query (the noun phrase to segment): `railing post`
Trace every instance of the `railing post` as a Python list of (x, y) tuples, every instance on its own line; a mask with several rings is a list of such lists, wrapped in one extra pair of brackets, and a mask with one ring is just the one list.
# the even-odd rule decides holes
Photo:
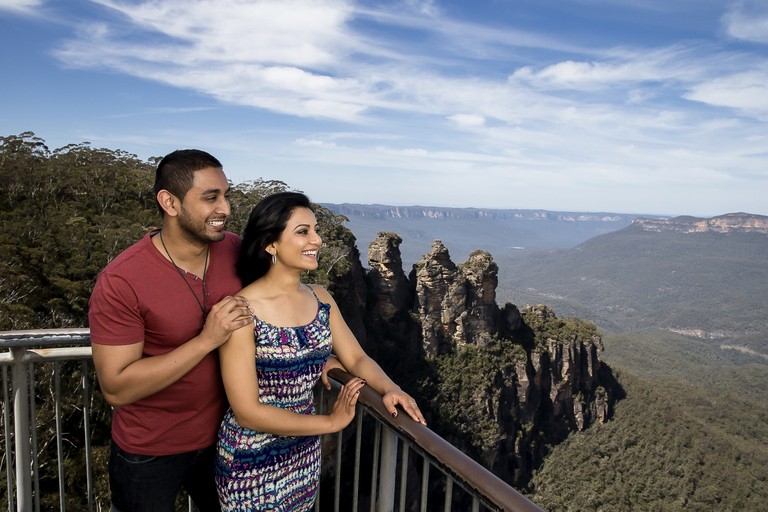
[(379, 490), (379, 503), (378, 512), (394, 512), (396, 471), (397, 449), (398, 439), (394, 432), (388, 428), (382, 426), (381, 458), (380, 463)]
[(12, 378), (12, 387), (14, 407), (14, 411), (16, 470), (16, 503), (18, 512), (27, 512), (33, 509), (31, 475), (29, 408), (28, 381), (27, 368), (23, 360), (26, 349), (22, 347), (12, 347), (11, 351), (13, 359)]
[(11, 444), (11, 439), (15, 437), (12, 433), (10, 426), (10, 414), (9, 405), (10, 403), (8, 389), (8, 366), (2, 365), (3, 383), (3, 419), (5, 443), (5, 450), (6, 480), (8, 504), (8, 511), (11, 512), (15, 509), (15, 494), (13, 491), (14, 471), (12, 466), (14, 458), (12, 454)]

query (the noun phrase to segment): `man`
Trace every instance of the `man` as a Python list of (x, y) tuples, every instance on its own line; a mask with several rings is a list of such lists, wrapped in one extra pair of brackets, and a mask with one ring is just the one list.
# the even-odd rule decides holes
[(219, 160), (200, 150), (179, 150), (165, 156), (157, 167), (154, 192), (162, 218), (162, 229), (151, 232), (112, 261), (100, 274), (90, 300), (89, 318), (94, 363), (103, 395), (114, 408), (109, 469), (113, 509), (122, 512), (147, 511), (174, 511), (177, 493), (183, 486), (201, 511), (219, 510), (213, 475), (213, 453), (225, 402), (216, 349), (227, 341), (233, 331), (252, 322), (247, 300), (235, 295), (241, 287), (236, 271), (240, 239), (223, 229), (229, 213), (229, 185)]

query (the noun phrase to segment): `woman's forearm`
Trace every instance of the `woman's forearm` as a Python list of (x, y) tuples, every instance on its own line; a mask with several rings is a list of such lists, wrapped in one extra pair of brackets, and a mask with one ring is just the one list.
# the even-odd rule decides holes
[(327, 415), (319, 415), (298, 413), (272, 405), (260, 404), (238, 413), (237, 409), (233, 409), (237, 422), (241, 427), (256, 431), (268, 433), (280, 436), (304, 436), (319, 435), (336, 432), (331, 417)]
[(376, 362), (367, 355), (363, 355), (356, 361), (348, 367), (348, 372), (365, 380), (367, 385), (382, 395), (384, 395), (391, 391), (400, 390), (400, 387), (391, 380)]

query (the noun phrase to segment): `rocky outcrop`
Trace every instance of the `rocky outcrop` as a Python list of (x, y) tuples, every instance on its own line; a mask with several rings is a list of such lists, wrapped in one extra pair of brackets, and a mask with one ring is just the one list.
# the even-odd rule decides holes
[[(458, 421), (474, 441), (461, 436), (448, 438), (469, 452), (476, 452), (495, 473), (516, 485), (524, 485), (543, 456), (545, 445), (559, 442), (572, 431), (584, 429), (593, 422), (604, 422), (609, 416), (610, 387), (601, 382), (602, 339), (592, 323), (576, 319), (559, 319), (551, 309), (542, 305), (526, 307), (520, 310), (510, 302), (499, 308), (496, 302), (497, 266), (488, 252), (478, 250), (472, 253), (467, 261), (458, 265), (454, 264), (445, 245), (436, 239), (430, 252), (413, 267), (408, 284), (398, 269), (400, 237), (392, 233), (381, 233), (369, 248), (371, 301), (367, 309), (383, 320), (394, 319), (399, 308), (410, 303), (404, 293), (411, 293), (413, 328), (419, 332), (414, 336), (401, 336), (402, 348), (422, 350), (427, 360), (437, 363), (438, 370), (432, 377), (442, 391), (448, 390), (460, 402), (438, 403), (434, 406), (454, 422)], [(455, 362), (450, 374), (442, 375), (440, 359), (476, 346)], [(477, 372), (480, 367), (483, 373), (456, 378), (455, 371)], [(500, 362), (499, 366), (487, 365), (490, 360)]]
[(684, 216), (668, 219), (656, 219), (638, 218), (633, 221), (632, 225), (639, 227), (646, 231), (660, 232), (665, 231), (671, 231), (683, 233), (730, 233), (739, 232), (768, 234), (768, 217), (744, 213), (732, 213), (707, 219)]
[(456, 342), (457, 332), (460, 332), (458, 319), (465, 310), (466, 296), (465, 281), (456, 265), (451, 261), (447, 248), (437, 239), (430, 253), (414, 266), (411, 276), (411, 282), (415, 284), (414, 310), (418, 316), (421, 325), (423, 350), (428, 354), (435, 355), (450, 352)]
[(415, 290), (414, 311), (418, 316), (422, 329), (423, 350), (428, 354), (433, 355), (450, 352), (456, 344), (486, 344), (490, 342), (491, 335), (499, 331), (500, 312), (495, 300), (495, 290), (498, 283), (498, 268), (488, 252), (478, 250), (472, 253), (466, 262), (458, 266), (451, 261), (448, 250), (441, 241), (435, 240), (430, 253), (414, 266), (411, 277)]
[(412, 287), (402, 268), (402, 261), (399, 247), (402, 241), (401, 237), (394, 233), (380, 232), (375, 240), (369, 244), (368, 253), (368, 261), (371, 269), (368, 275), (375, 298), (374, 315), (385, 320), (391, 320), (398, 311), (410, 311), (413, 298)]

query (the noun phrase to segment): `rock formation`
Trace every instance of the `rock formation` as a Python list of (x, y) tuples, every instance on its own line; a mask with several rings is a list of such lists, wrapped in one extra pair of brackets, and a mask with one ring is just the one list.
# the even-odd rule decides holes
[(385, 320), (391, 320), (398, 311), (407, 311), (411, 309), (412, 297), (411, 286), (402, 268), (402, 261), (399, 248), (403, 238), (394, 233), (382, 233), (369, 245), (368, 258), (371, 269), (368, 274), (375, 296), (375, 302), (374, 315)]
[(489, 252), (476, 250), (465, 263), (457, 266), (451, 261), (447, 248), (437, 239), (430, 253), (414, 266), (410, 280), (415, 283), (414, 311), (418, 316), (422, 329), (423, 349), (429, 356), (450, 352), (456, 344), (489, 344), (491, 334), (499, 331), (500, 312), (495, 300), (498, 269)]
[[(436, 240), (429, 254), (414, 266), (408, 283), (400, 266), (400, 237), (393, 233), (380, 233), (369, 247), (369, 311), (377, 322), (386, 324), (388, 332), (399, 328), (399, 349), (420, 352), (439, 367), (439, 361), (465, 349), (476, 347), (466, 354), (479, 354), (480, 362), (499, 361), (500, 367), (485, 367), (483, 375), (465, 375), (448, 383), (439, 380), (447, 377), (438, 371), (434, 377), (442, 393), (461, 382), (455, 396), (470, 396), (467, 402), (432, 403), (438, 414), (450, 416), (449, 422), (462, 424), (463, 432), (484, 433), (467, 442), (468, 437), (442, 432), (453, 442), (469, 452), (475, 452), (497, 474), (516, 485), (525, 485), (538, 462), (544, 457), (544, 445), (559, 442), (571, 431), (584, 429), (594, 421), (604, 422), (609, 414), (610, 386), (601, 381), (601, 361), (602, 341), (593, 324), (577, 319), (560, 320), (547, 306), (526, 306), (522, 311), (510, 302), (499, 308), (496, 303), (497, 267), (488, 251), (474, 251), (466, 262), (455, 265), (442, 241)], [(399, 311), (412, 307), (411, 328), (417, 330), (417, 335), (407, 335), (407, 328), (395, 321)], [(466, 395), (468, 386), (472, 386), (470, 395)], [(478, 371), (467, 367), (466, 372)]]

